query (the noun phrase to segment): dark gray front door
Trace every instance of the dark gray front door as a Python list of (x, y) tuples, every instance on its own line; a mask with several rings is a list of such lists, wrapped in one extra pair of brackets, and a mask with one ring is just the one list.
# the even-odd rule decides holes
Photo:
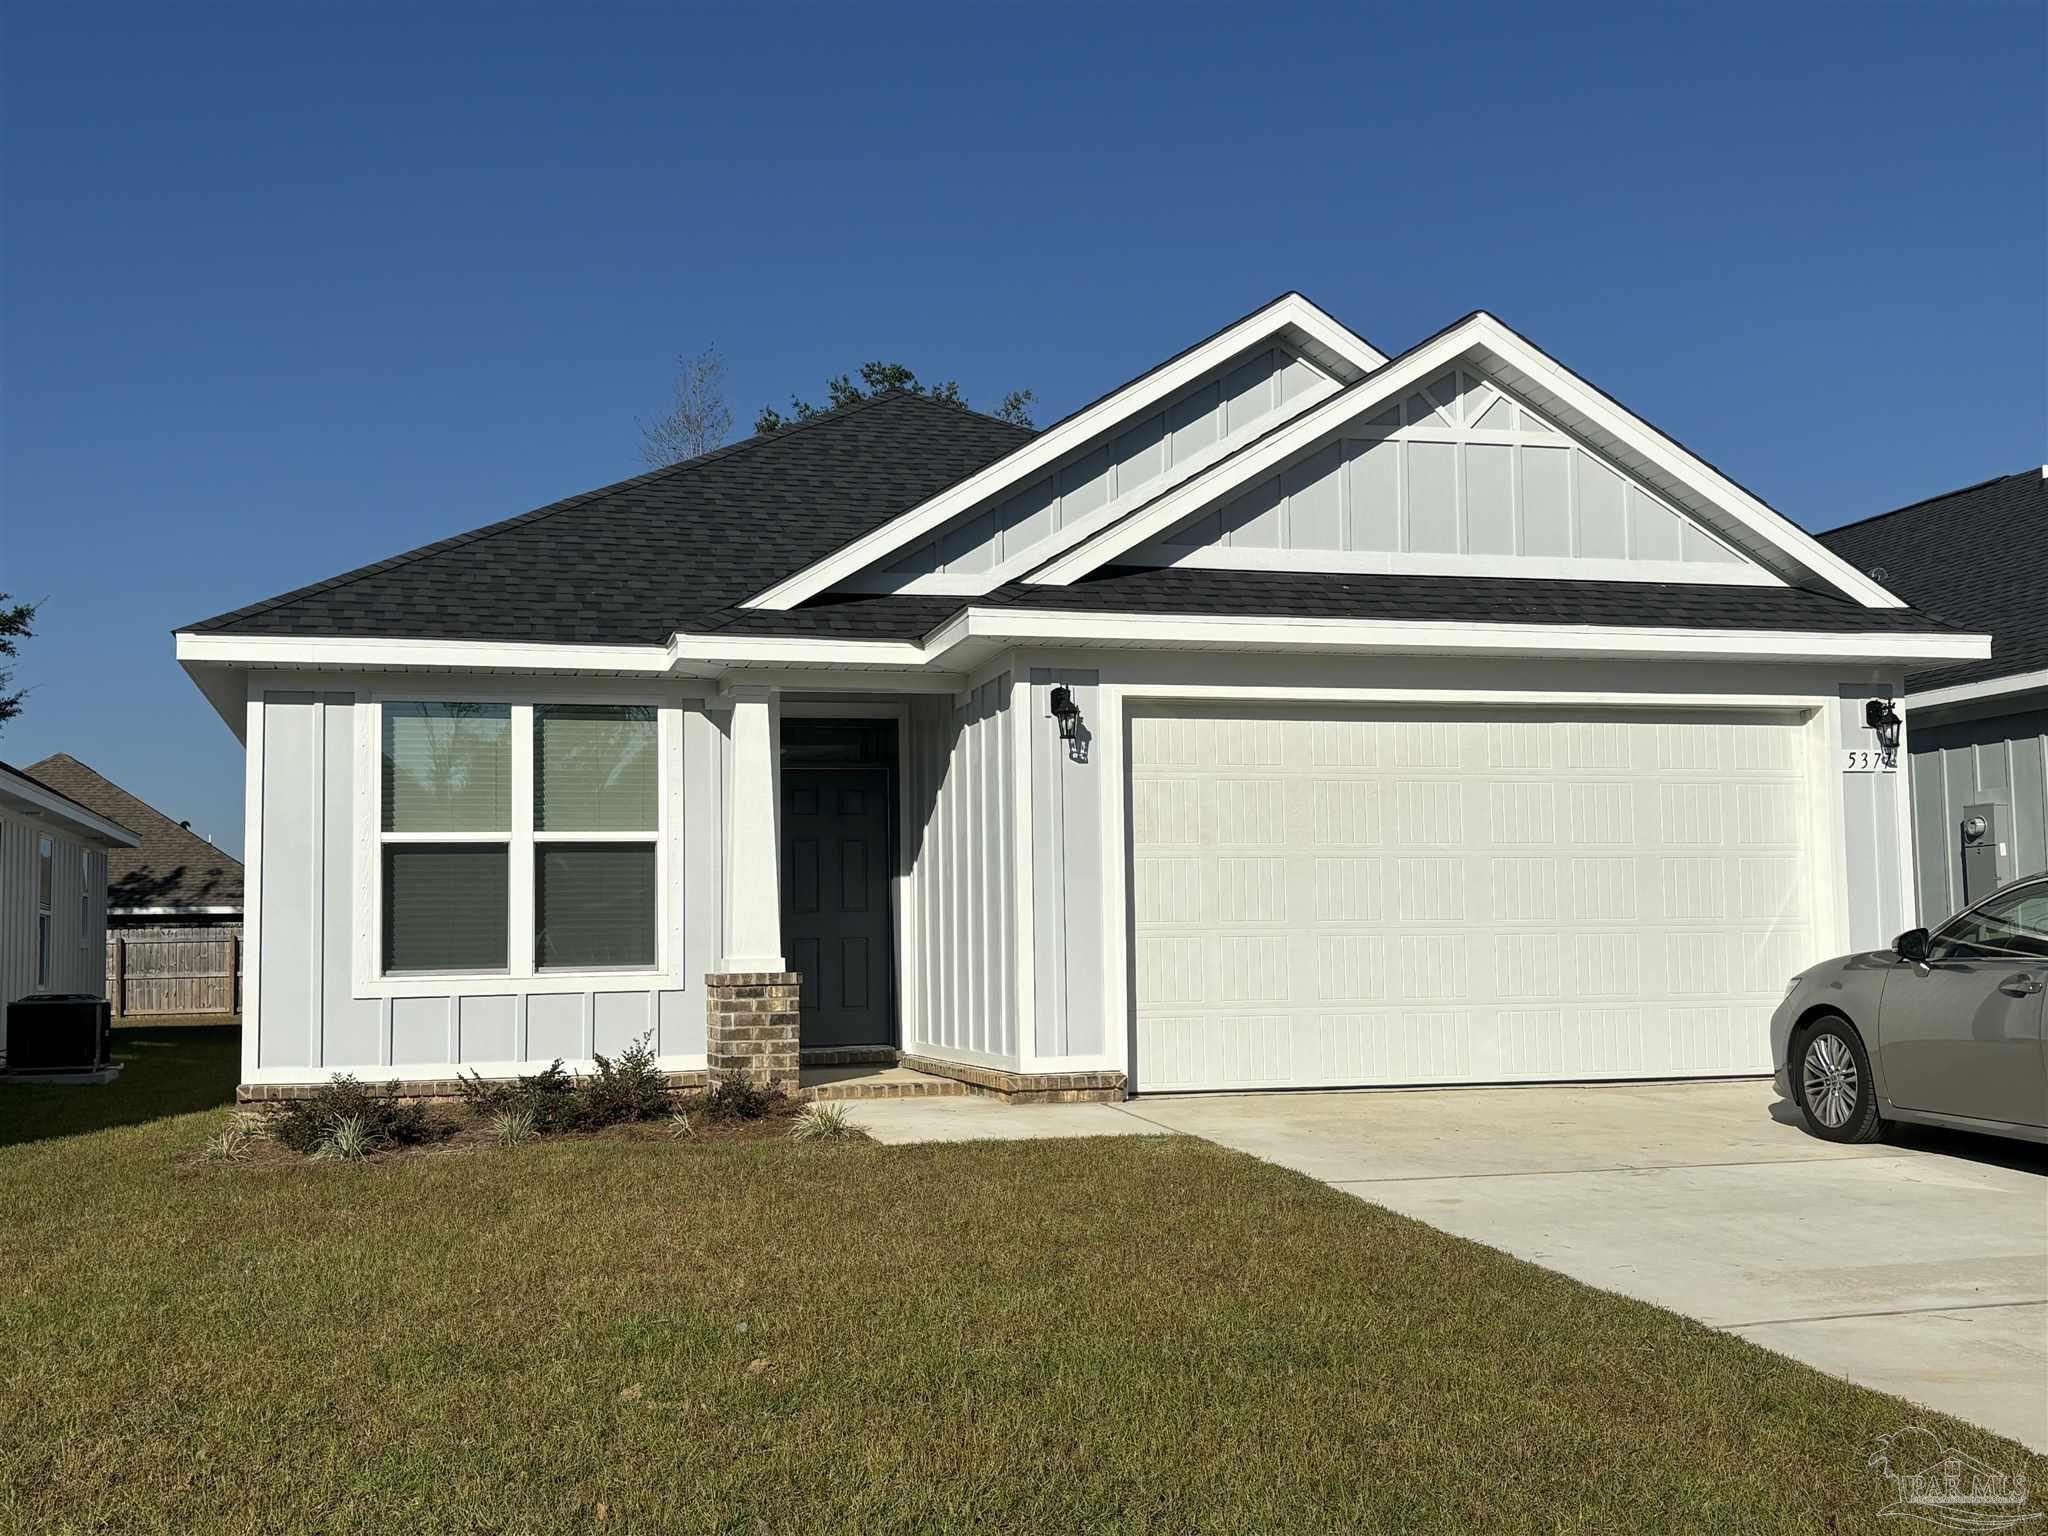
[(893, 866), (889, 771), (880, 767), (796, 767), (785, 763), (783, 774), (783, 888), (785, 941), (791, 965), (802, 975), (800, 1041), (804, 1048), (894, 1044), (892, 921), (889, 884)]

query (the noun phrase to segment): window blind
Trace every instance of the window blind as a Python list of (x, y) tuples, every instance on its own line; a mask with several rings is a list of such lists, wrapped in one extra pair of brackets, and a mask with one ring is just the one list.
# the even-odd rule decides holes
[(655, 965), (657, 961), (656, 853), (653, 844), (591, 844), (545, 843), (537, 845), (535, 907), (537, 964), (552, 969)]
[(534, 816), (537, 831), (655, 831), (657, 824), (658, 747), (654, 709), (642, 706), (544, 705), (535, 708)]
[(511, 789), (510, 708), (504, 704), (387, 702), (383, 706), (383, 830), (399, 832), (507, 832), (510, 828)]
[(385, 971), (500, 970), (508, 965), (508, 849), (500, 844), (385, 844), (383, 851)]

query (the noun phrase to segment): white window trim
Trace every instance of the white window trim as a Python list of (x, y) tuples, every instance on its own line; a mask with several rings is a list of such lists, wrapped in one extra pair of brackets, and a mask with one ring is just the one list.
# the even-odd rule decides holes
[[(355, 752), (355, 865), (352, 902), (352, 996), (363, 999), (470, 996), (628, 989), (680, 990), (686, 966), (682, 935), (683, 905), (677, 872), (684, 868), (679, 803), (683, 703), (674, 697), (645, 692), (604, 693), (505, 679), (500, 686), (432, 684), (383, 688), (358, 695)], [(382, 715), (385, 702), (470, 702), (508, 705), (511, 712), (511, 824), (508, 833), (387, 833), (382, 830)], [(502, 844), (508, 848), (508, 964), (501, 970), (386, 973), (383, 968), (382, 846), (405, 842)], [(533, 828), (534, 708), (540, 704), (641, 705), (655, 710), (657, 763), (656, 826), (651, 832), (543, 832)], [(656, 963), (650, 967), (541, 969), (534, 958), (535, 847), (549, 842), (654, 844), (656, 856)]]
[(54, 964), (55, 854), (55, 839), (47, 834), (38, 834), (35, 849), (35, 861), (32, 874), (36, 920), (32, 966), (35, 976), (35, 989), (39, 992), (49, 989)]

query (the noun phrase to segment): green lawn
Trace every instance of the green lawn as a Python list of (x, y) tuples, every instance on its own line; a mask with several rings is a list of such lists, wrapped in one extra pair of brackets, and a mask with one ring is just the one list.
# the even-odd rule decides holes
[(2048, 1488), (2048, 1459), (1648, 1307), (1605, 1295), (1203, 1142), (1160, 1138), (939, 1147), (705, 1145), (641, 1138), (489, 1148), (361, 1166), (196, 1163), (237, 1075), (233, 1030), (151, 1026), (120, 1031), (129, 1073), (113, 1090), (0, 1090), (0, 1530), (141, 1532), (1242, 1531), (1894, 1531), (1866, 1454), (1875, 1435), (1915, 1422)]

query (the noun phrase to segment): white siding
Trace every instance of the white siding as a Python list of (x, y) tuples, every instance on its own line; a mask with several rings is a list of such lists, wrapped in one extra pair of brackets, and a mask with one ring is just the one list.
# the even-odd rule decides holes
[(906, 983), (915, 998), (906, 1048), (915, 1053), (1014, 1067), (1018, 1059), (1017, 996), (1014, 717), (1008, 673), (982, 684), (961, 701), (920, 697), (911, 701), (908, 738), (910, 865), (906, 910), (898, 918), (914, 927), (915, 970)]
[[(39, 991), (104, 994), (106, 861), (104, 852), (69, 839), (42, 822), (0, 811), (0, 1054), (5, 1050), (5, 1004)], [(49, 837), (53, 844), (50, 960), (47, 980), (39, 987), (36, 974), (36, 942), (39, 887), (37, 843), (40, 837)]]

